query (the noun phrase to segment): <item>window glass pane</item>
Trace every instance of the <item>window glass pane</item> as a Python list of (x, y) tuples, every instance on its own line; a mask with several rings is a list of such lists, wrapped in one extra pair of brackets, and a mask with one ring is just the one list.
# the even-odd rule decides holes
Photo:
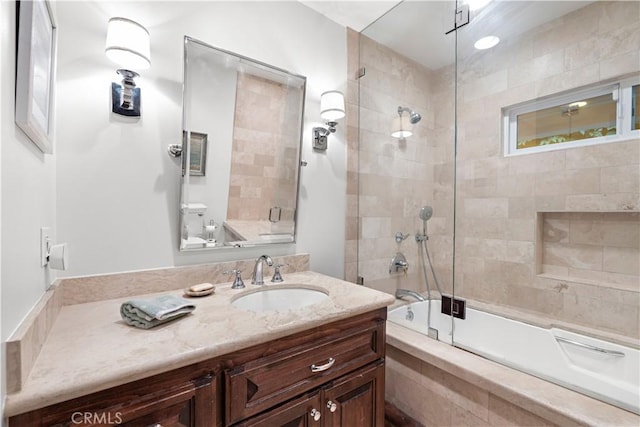
[(632, 130), (640, 129), (640, 85), (636, 85), (632, 87)]
[(522, 149), (594, 138), (616, 134), (616, 104), (611, 93), (553, 107), (517, 115), (517, 149)]

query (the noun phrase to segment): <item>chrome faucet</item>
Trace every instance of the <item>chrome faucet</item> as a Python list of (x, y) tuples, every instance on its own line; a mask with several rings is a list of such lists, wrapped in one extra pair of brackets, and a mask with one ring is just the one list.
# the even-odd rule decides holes
[(251, 283), (257, 285), (264, 285), (263, 274), (263, 261), (265, 261), (268, 266), (272, 266), (273, 262), (271, 258), (267, 255), (261, 255), (256, 261), (253, 272), (252, 277)]
[(427, 299), (416, 291), (404, 289), (397, 289), (395, 295), (396, 298), (401, 299), (408, 296), (412, 297), (419, 301), (426, 301)]

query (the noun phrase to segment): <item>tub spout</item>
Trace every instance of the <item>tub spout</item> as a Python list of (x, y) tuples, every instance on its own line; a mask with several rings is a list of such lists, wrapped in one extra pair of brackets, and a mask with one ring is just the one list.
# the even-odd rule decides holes
[(417, 292), (415, 291), (404, 289), (397, 289), (395, 295), (396, 298), (401, 299), (404, 297), (412, 297), (419, 301), (426, 301), (427, 299), (423, 296)]

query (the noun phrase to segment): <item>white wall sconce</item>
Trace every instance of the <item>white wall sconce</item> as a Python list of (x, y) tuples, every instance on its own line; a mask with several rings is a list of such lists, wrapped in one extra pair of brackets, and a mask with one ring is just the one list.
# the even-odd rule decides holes
[(140, 76), (135, 70), (148, 69), (150, 65), (150, 38), (148, 30), (136, 22), (122, 17), (114, 17), (109, 20), (108, 24), (107, 37), (105, 50), (106, 56), (121, 67), (117, 72), (122, 78), (122, 84), (112, 83), (112, 111), (117, 114), (133, 117), (140, 117), (140, 88), (136, 88), (135, 78)]
[(345, 109), (344, 96), (341, 92), (333, 90), (335, 91), (328, 91), (321, 94), (321, 110), (320, 115), (326, 122), (327, 128), (321, 127), (313, 127), (313, 149), (320, 151), (327, 151), (327, 142), (328, 136), (336, 131), (337, 121), (345, 116)]
[[(413, 125), (417, 123), (421, 120), (421, 115), (418, 113), (406, 107), (399, 106), (397, 112), (399, 117), (395, 117), (392, 123), (391, 136), (396, 138), (403, 139), (409, 137), (413, 135)], [(410, 114), (407, 116), (403, 114), (405, 112)]]

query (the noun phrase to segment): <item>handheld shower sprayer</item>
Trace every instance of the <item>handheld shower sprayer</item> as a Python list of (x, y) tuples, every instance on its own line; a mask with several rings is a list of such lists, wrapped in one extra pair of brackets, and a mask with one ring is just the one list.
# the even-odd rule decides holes
[(420, 209), (419, 216), (423, 221), (427, 221), (432, 217), (433, 213), (433, 208), (430, 206), (425, 206)]
[(422, 235), (416, 235), (416, 240), (425, 240), (427, 239), (426, 232), (426, 222), (432, 217), (433, 213), (433, 208), (430, 206), (425, 206), (420, 209), (419, 213), (419, 217), (423, 222), (423, 231)]

